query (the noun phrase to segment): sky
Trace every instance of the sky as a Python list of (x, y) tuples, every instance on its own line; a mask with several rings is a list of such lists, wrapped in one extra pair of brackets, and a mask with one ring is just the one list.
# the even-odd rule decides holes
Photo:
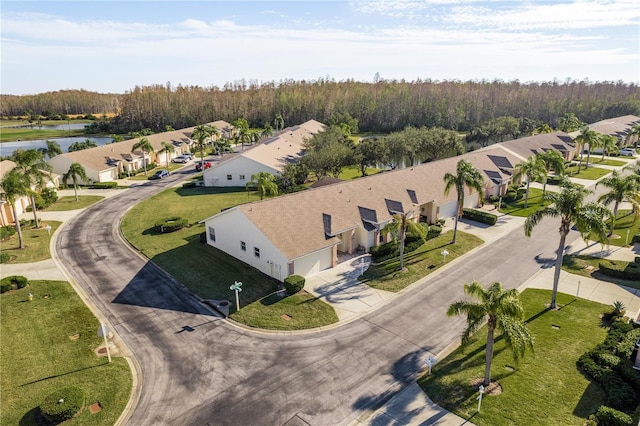
[(640, 0), (531, 0), (525, 1), (473, 0), (230, 1), (0, 1), (0, 94), (26, 95), (58, 90), (79, 89), (104, 93), (126, 93), (137, 86), (154, 85), (221, 87), (228, 83), (330, 80), (338, 81), (414, 80), (495, 80), (529, 82), (577, 80), (640, 82)]

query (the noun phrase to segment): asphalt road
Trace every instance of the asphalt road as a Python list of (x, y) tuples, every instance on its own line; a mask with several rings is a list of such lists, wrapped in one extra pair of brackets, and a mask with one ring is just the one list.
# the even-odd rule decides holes
[[(550, 267), (559, 238), (556, 220), (544, 220), (534, 231), (533, 238), (527, 239), (520, 229), (466, 258), (456, 261), (447, 270), (409, 288), (381, 309), (346, 324), (327, 330), (298, 333), (262, 333), (238, 327), (214, 316), (189, 293), (151, 263), (134, 254), (119, 236), (119, 222), (128, 209), (142, 199), (181, 179), (180, 175), (131, 189), (90, 208), (65, 225), (57, 239), (56, 252), (68, 271), (103, 313), (140, 362), (142, 379), (140, 399), (128, 425), (345, 425), (379, 407), (422, 371), (426, 352), (437, 353), (458, 339), (465, 318), (447, 318), (444, 313), (449, 304), (462, 296), (462, 284), (476, 279), (485, 284), (498, 280), (507, 288), (516, 288), (542, 267)], [(568, 241), (578, 237), (573, 232)]]

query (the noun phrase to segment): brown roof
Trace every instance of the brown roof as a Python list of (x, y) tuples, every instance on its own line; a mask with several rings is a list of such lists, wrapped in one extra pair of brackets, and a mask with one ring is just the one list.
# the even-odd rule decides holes
[(625, 116), (602, 120), (595, 123), (590, 124), (589, 128), (599, 133), (609, 135), (615, 136), (619, 138), (624, 138), (629, 132), (634, 125), (640, 124), (640, 118), (632, 115)]
[(574, 149), (570, 144), (572, 142), (572, 138), (569, 134), (559, 131), (554, 133), (536, 135), (508, 141), (499, 143), (503, 146), (524, 159), (526, 159), (537, 153), (541, 153), (550, 150), (557, 150), (561, 152), (570, 151)]
[(342, 231), (367, 224), (382, 224), (390, 220), (394, 211), (402, 210), (406, 212), (433, 200), (439, 205), (456, 199), (455, 190), (445, 197), (443, 176), (447, 173), (455, 173), (458, 161), (463, 158), (485, 173), (486, 181), (506, 178), (510, 175), (506, 170), (522, 160), (497, 144), (481, 150), (408, 168), (385, 172), (370, 176), (247, 204), (237, 206), (275, 246), (290, 260), (337, 243), (335, 235)]

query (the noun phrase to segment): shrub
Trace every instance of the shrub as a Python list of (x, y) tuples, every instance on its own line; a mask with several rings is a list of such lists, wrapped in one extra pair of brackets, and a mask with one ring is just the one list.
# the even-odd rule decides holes
[(491, 203), (498, 203), (500, 198), (499, 196), (495, 195), (491, 195), (488, 197), (488, 201)]
[(188, 220), (180, 217), (174, 217), (166, 219), (157, 222), (154, 226), (154, 228), (157, 232), (164, 233), (174, 232), (183, 228), (188, 224)]
[(58, 195), (56, 190), (52, 188), (45, 188), (42, 192), (35, 197), (36, 207), (39, 210), (47, 208), (58, 200)]
[(468, 208), (463, 208), (463, 218), (490, 225), (494, 225), (497, 221), (497, 216), (494, 214), (479, 210), (472, 209)]
[(640, 256), (635, 256), (634, 261), (634, 263), (636, 263), (640, 264)]
[(640, 234), (636, 234), (632, 239), (632, 243), (640, 243)]
[(378, 262), (390, 258), (395, 255), (398, 249), (398, 245), (394, 242), (389, 242), (378, 246), (374, 246), (370, 248), (369, 252), (371, 255), (374, 261)]
[(440, 235), (442, 231), (442, 227), (437, 225), (433, 225), (429, 227), (426, 238), (427, 240), (432, 239)]
[(445, 222), (446, 224), (446, 220), (445, 218), (441, 218), (439, 219), (438, 219), (437, 223), (440, 227), (444, 226)]
[(117, 186), (117, 182), (113, 181), (109, 181), (111, 182), (104, 182), (94, 183), (91, 187), (91, 188), (96, 189), (109, 189), (116, 188)]
[(182, 184), (182, 187), (185, 188), (192, 188), (196, 187), (196, 182), (194, 181), (190, 181)]
[(640, 264), (632, 262), (609, 260), (599, 262), (599, 272), (611, 277), (629, 280), (640, 280)]
[(634, 346), (640, 336), (640, 328), (637, 328), (625, 334), (623, 338), (618, 342), (615, 348), (615, 353), (619, 356), (623, 358), (630, 358), (633, 352)]
[(305, 278), (299, 275), (291, 275), (286, 277), (284, 281), (284, 285), (285, 289), (288, 294), (294, 294), (300, 291), (304, 288)]
[(10, 255), (7, 253), (3, 253), (5, 252), (1, 253), (0, 254), (0, 264), (8, 262), (10, 258)]
[(73, 417), (84, 407), (84, 393), (80, 388), (74, 387), (67, 387), (59, 390), (47, 396), (41, 404), (40, 409), (41, 414), (44, 419), (52, 423), (60, 423)]
[(17, 229), (13, 226), (11, 225), (7, 225), (5, 226), (0, 227), (0, 240), (5, 240), (9, 238), (15, 234)]
[[(3, 286), (3, 292), (5, 292), (14, 289), (20, 289), (25, 287), (28, 285), (28, 281), (27, 277), (14, 275), (15, 276), (8, 276), (0, 280)], [(4, 289), (8, 287), (8, 290), (4, 290)]]
[(600, 406), (596, 414), (596, 417), (598, 421), (598, 425), (605, 426), (632, 426), (632, 418), (630, 415), (606, 406)]
[(1, 283), (0, 281), (0, 293), (4, 293), (12, 290), (12, 286), (11, 283), (2, 281)]

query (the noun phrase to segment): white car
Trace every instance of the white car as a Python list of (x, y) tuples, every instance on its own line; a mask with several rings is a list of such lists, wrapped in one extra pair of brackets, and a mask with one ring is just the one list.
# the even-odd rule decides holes
[(179, 155), (171, 160), (173, 161), (171, 162), (178, 163), (187, 163), (190, 161), (190, 157), (185, 155)]
[(622, 148), (624, 149), (620, 149), (619, 154), (622, 156), (635, 156), (636, 154), (635, 150), (632, 148)]

